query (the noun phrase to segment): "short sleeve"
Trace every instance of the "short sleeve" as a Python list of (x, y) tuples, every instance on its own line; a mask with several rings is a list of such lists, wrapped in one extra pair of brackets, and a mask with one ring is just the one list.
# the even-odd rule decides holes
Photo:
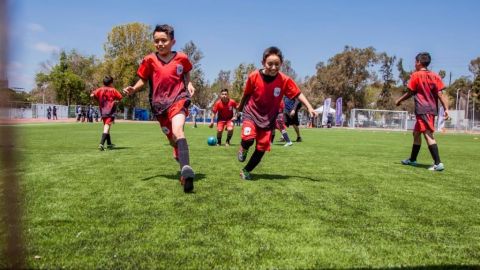
[(417, 78), (416, 73), (412, 73), (410, 78), (409, 83), (408, 81), (407, 87), (410, 91), (415, 92), (417, 92), (418, 82), (418, 76)]
[(152, 64), (149, 58), (149, 56), (146, 56), (142, 61), (137, 71), (137, 75), (142, 79), (145, 80), (149, 80), (150, 76), (151, 78), (152, 70)]
[(290, 78), (287, 78), (285, 90), (285, 94), (289, 99), (293, 99), (300, 94), (300, 90), (296, 83)]
[(115, 95), (116, 99), (121, 100), (123, 97), (119, 91), (115, 89), (114, 92), (115, 90)]
[(191, 71), (193, 67), (192, 64), (186, 55), (185, 56), (182, 60), (182, 64), (184, 69), (184, 73), (187, 73)]

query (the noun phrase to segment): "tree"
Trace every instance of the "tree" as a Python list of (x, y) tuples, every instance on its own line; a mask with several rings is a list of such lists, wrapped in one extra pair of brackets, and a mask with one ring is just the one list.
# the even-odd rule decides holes
[(193, 66), (192, 70), (190, 72), (190, 80), (195, 88), (196, 91), (191, 101), (196, 104), (202, 108), (206, 108), (212, 98), (212, 93), (211, 93), (203, 71), (201, 68), (200, 62), (203, 57), (203, 54), (193, 41), (188, 41), (182, 49), (183, 52), (187, 55)]
[[(114, 86), (118, 89), (123, 89), (125, 86), (132, 85), (138, 80), (136, 73), (139, 65), (144, 57), (155, 50), (152, 40), (151, 28), (147, 25), (139, 23), (131, 23), (123, 25), (114, 26), (107, 36), (107, 41), (104, 45), (105, 55), (105, 60), (99, 68), (96, 76), (98, 81), (106, 75), (110, 75), (114, 77)], [(130, 113), (133, 113), (133, 108), (139, 104), (143, 107), (148, 106), (148, 91), (141, 91), (123, 99), (124, 105), (129, 108)]]
[(292, 67), (291, 61), (287, 59), (285, 59), (281, 68), (281, 72), (282, 72), (293, 79), (293, 80), (297, 81), (297, 75), (295, 71)]
[(394, 109), (395, 105), (393, 99), (392, 101), (391, 94), (392, 86), (394, 86), (396, 82), (393, 77), (393, 66), (395, 62), (396, 58), (395, 56), (389, 57), (386, 53), (382, 53), (379, 57), (381, 64), (380, 71), (382, 75), (383, 81), (382, 91), (380, 92), (379, 97), (377, 104), (378, 108), (390, 110)]
[(407, 84), (410, 78), (412, 72), (406, 72), (403, 66), (403, 60), (401, 57), (397, 63), (397, 69), (399, 73), (399, 79), (401, 80), (402, 84), (406, 91)]
[(246, 64), (242, 63), (234, 70), (233, 75), (233, 81), (232, 85), (231, 98), (235, 99), (235, 100), (239, 101), (243, 95), (244, 85), (247, 79), (248, 75), (256, 69), (254, 64)]
[(446, 71), (444, 70), (440, 70), (438, 73), (438, 74), (442, 79), (443, 80), (446, 76)]
[(469, 71), (472, 72), (474, 79), (472, 86), (472, 95), (477, 99), (480, 93), (480, 57), (476, 57), (478, 58), (472, 60), (469, 65)]
[(229, 89), (229, 92), (232, 92), (231, 75), (231, 71), (227, 71), (221, 70), (220, 71), (217, 77), (213, 83), (210, 88), (212, 95), (211, 101), (213, 101), (217, 99), (219, 95), (219, 92), (223, 89)]
[(322, 91), (324, 96), (334, 98), (342, 97), (348, 113), (352, 108), (360, 108), (365, 107), (364, 100), (364, 91), (369, 81), (373, 80), (374, 76), (373, 72), (370, 70), (373, 65), (378, 62), (378, 58), (373, 47), (364, 48), (364, 49), (346, 46), (342, 52), (337, 54), (328, 60), (327, 64), (321, 62), (317, 64), (316, 83), (313, 95), (319, 95)]

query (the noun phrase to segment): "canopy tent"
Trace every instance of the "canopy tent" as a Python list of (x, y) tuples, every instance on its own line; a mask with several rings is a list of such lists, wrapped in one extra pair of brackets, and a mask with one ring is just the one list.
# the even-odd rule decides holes
[[(314, 110), (316, 112), (320, 114), (322, 114), (324, 109), (323, 105), (319, 107)], [(329, 111), (329, 113), (333, 113), (332, 114), (336, 112), (336, 110), (332, 108), (330, 108)]]

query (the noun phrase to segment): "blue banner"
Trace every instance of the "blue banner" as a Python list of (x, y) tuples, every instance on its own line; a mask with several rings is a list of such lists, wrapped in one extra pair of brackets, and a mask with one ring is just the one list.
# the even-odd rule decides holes
[(336, 101), (336, 118), (335, 122), (336, 126), (342, 126), (343, 122), (342, 115), (342, 103), (343, 101), (341, 97), (338, 97)]

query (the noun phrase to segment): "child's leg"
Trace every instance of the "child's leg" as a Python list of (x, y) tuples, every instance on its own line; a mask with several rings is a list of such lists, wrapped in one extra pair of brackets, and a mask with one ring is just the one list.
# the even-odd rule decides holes
[(217, 129), (217, 144), (220, 145), (221, 145), (222, 135), (223, 131), (218, 131)]
[(412, 162), (417, 160), (417, 158), (419, 151), (421, 147), (421, 132), (415, 131), (413, 133), (413, 142), (411, 154), (410, 159)]
[(428, 130), (424, 132), (424, 136), (427, 142), (429, 150), (434, 161), (434, 164), (437, 165), (442, 162), (441, 161), (440, 158), (437, 144), (435, 138), (434, 140), (433, 132), (432, 132), (429, 130)]
[(230, 143), (230, 141), (233, 135), (234, 126), (232, 121), (228, 121), (227, 124), (227, 135), (226, 144), (229, 145)]
[(260, 151), (256, 149), (252, 155), (246, 166), (244, 168), (246, 171), (251, 172), (260, 162), (262, 158), (265, 153), (265, 151)]
[(172, 123), (172, 131), (175, 142), (175, 144), (178, 149), (178, 157), (181, 169), (184, 165), (189, 165), (189, 151), (187, 141), (184, 134), (184, 128), (185, 118), (186, 118), (184, 113), (179, 113), (173, 117), (171, 121)]

